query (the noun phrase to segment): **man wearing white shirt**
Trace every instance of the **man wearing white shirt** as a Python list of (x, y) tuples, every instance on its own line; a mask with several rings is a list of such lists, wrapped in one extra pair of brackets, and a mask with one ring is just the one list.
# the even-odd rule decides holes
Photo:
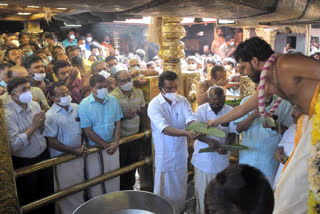
[[(43, 124), (46, 116), (44, 111), (41, 111), (39, 103), (32, 101), (31, 87), (28, 79), (20, 77), (16, 77), (8, 81), (7, 89), (11, 99), (4, 109), (7, 130), (12, 157), (13, 165), (15, 169), (34, 164), (49, 158), (46, 141), (41, 132), (42, 132)], [(26, 175), (16, 180), (18, 194), (20, 205), (24, 205), (44, 197), (53, 192), (52, 173), (52, 169), (46, 169)], [(31, 213), (53, 213), (52, 205), (48, 205), (36, 210)]]
[[(48, 140), (49, 150), (51, 157), (56, 157), (65, 154), (73, 154), (79, 156), (79, 158), (59, 164), (60, 165), (55, 166), (54, 170), (55, 192), (60, 191), (70, 186), (84, 182), (84, 161), (82, 156), (86, 155), (86, 147), (82, 145), (82, 131), (80, 125), (80, 120), (78, 114), (78, 105), (74, 103), (71, 103), (71, 98), (69, 90), (63, 82), (54, 82), (49, 90), (50, 98), (54, 103), (46, 114), (45, 127), (43, 134)], [(56, 202), (56, 213), (63, 214), (67, 214), (71, 213), (84, 202), (84, 198), (83, 191), (81, 191)]]
[(151, 121), (152, 134), (155, 151), (155, 165), (156, 169), (155, 173), (154, 192), (168, 199), (172, 203), (177, 214), (181, 213), (183, 210), (185, 201), (187, 186), (187, 160), (188, 156), (187, 143), (187, 136), (194, 139), (200, 134), (198, 134), (192, 131), (185, 131), (186, 126), (196, 119), (192, 112), (191, 106), (185, 97), (176, 94), (178, 87), (178, 78), (176, 73), (169, 71), (164, 71), (159, 77), (159, 84), (160, 93), (150, 103), (148, 109), (148, 115)]
[[(220, 144), (225, 144), (232, 143), (235, 139), (235, 135), (229, 133), (236, 133), (236, 126), (232, 123), (227, 124), (222, 124), (217, 127), (225, 132), (227, 138), (222, 138), (205, 136), (201, 136), (196, 139), (194, 146), (194, 151), (192, 159), (192, 163), (195, 168), (195, 190), (198, 201), (197, 202), (197, 213), (201, 214), (205, 214), (204, 204), (204, 200), (206, 188), (210, 181), (215, 178), (218, 173), (222, 171), (229, 166), (230, 152), (227, 152), (220, 147)], [(196, 110), (197, 121), (205, 123), (210, 119), (214, 119), (218, 118), (231, 111), (232, 107), (225, 104), (225, 93), (223, 88), (219, 86), (213, 86), (208, 89), (207, 93), (208, 97), (208, 102), (198, 107), (197, 112)], [(217, 152), (203, 153), (199, 154), (199, 150), (208, 147), (212, 147), (217, 149)]]
[(293, 124), (287, 129), (283, 135), (279, 144), (278, 143), (278, 148), (275, 153), (275, 159), (280, 163), (275, 179), (274, 185), (273, 187), (275, 188), (278, 179), (284, 167), (294, 148), (294, 141), (296, 129), (296, 125), (298, 120), (301, 115), (302, 114), (298, 112), (294, 109), (293, 108), (292, 114)]

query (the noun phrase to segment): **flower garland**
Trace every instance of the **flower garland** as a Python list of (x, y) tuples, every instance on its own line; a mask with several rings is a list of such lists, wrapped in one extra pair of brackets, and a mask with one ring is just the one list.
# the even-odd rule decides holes
[(281, 99), (280, 97), (276, 100), (271, 108), (270, 112), (267, 112), (266, 110), (265, 97), (265, 84), (267, 77), (268, 73), (271, 69), (273, 64), (275, 61), (277, 57), (281, 55), (280, 53), (273, 53), (264, 65), (263, 69), (261, 73), (260, 78), (258, 90), (259, 94), (259, 111), (260, 115), (266, 118), (267, 118), (273, 115), (273, 114), (277, 109), (280, 103), (281, 103)]
[(320, 213), (320, 92), (320, 84), (319, 84), (314, 96), (310, 107), (310, 111), (309, 118), (312, 117), (312, 127), (311, 140), (312, 146), (311, 151), (311, 155), (308, 168), (309, 168), (308, 177), (310, 189), (309, 192), (309, 199), (308, 203), (309, 207), (308, 214), (316, 214)]

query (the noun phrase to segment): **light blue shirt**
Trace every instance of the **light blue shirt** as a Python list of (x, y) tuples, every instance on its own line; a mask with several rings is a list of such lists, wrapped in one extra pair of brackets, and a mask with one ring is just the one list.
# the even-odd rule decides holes
[[(56, 137), (58, 142), (62, 143), (66, 146), (74, 148), (80, 148), (82, 144), (82, 131), (80, 127), (80, 121), (78, 115), (78, 105), (74, 103), (71, 103), (67, 111), (63, 108), (56, 104), (53, 104), (51, 108), (47, 111), (46, 115), (45, 126), (43, 133), (44, 137)], [(64, 153), (53, 148), (49, 147), (50, 156), (55, 157), (64, 154)]]
[[(92, 127), (92, 130), (101, 138), (106, 142), (111, 143), (114, 139), (114, 135), (115, 123), (121, 120), (123, 116), (122, 110), (120, 105), (118, 101), (115, 97), (111, 95), (107, 95), (106, 99), (104, 101), (102, 105), (94, 99), (92, 92), (89, 96), (82, 100), (79, 106), (79, 115), (81, 123), (81, 128), (85, 128)], [(94, 142), (89, 139), (88, 142), (88, 146), (97, 146)]]
[[(280, 141), (281, 136), (278, 132), (273, 130), (269, 128), (263, 128), (262, 124), (265, 118), (263, 117), (256, 118), (247, 131), (244, 131), (243, 134), (242, 145), (249, 147), (249, 150), (243, 150), (239, 152), (239, 164), (247, 164), (255, 167), (262, 171), (266, 176), (275, 176), (279, 164), (277, 160), (275, 160), (274, 155)], [(283, 99), (275, 113), (278, 117), (278, 123), (288, 127), (293, 123), (291, 115), (292, 111), (292, 107), (290, 103), (284, 100)], [(252, 112), (233, 122), (237, 124), (244, 120)], [(268, 112), (277, 97), (275, 95), (272, 102), (267, 108)], [(242, 100), (241, 104), (242, 104), (251, 97), (249, 96)]]
[(68, 39), (66, 39), (62, 41), (62, 44), (64, 48), (69, 47), (67, 46), (72, 46), (77, 45), (77, 39), (75, 39), (70, 43)]

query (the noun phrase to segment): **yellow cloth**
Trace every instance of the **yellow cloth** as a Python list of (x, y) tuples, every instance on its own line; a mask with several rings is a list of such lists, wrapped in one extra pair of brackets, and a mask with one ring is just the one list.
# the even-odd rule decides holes
[(89, 76), (91, 73), (91, 68), (92, 62), (88, 60), (84, 59), (82, 59), (82, 65), (85, 71), (85, 73), (81, 75), (84, 76), (82, 77)]

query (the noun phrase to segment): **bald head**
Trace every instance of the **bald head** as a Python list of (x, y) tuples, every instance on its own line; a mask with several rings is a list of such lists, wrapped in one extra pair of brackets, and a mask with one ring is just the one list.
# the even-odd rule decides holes
[[(10, 79), (16, 77), (23, 77), (28, 78), (29, 73), (28, 72), (26, 68), (22, 66), (14, 66), (10, 68), (8, 72), (8, 75), (9, 77), (10, 75)], [(9, 75), (9, 72), (10, 73), (12, 74)]]
[(126, 80), (130, 78), (131, 78), (131, 77), (130, 73), (126, 70), (122, 70), (120, 71), (115, 74), (115, 78), (117, 82), (121, 82), (122, 80)]

